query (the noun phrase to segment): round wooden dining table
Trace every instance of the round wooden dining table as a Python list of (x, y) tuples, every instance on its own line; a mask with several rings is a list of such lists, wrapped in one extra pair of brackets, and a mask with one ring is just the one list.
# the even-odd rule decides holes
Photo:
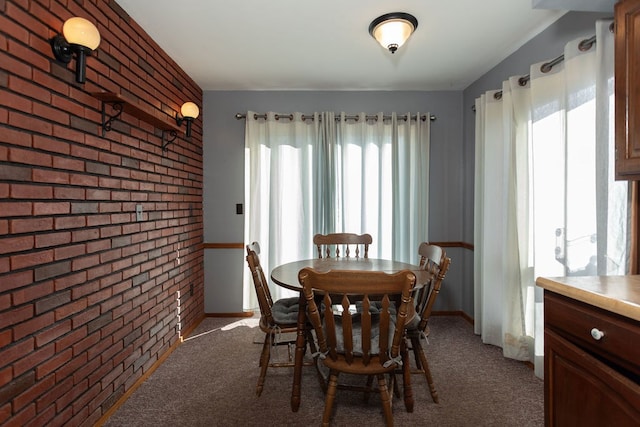
[(416, 284), (415, 289), (422, 287), (430, 278), (429, 274), (418, 266), (403, 262), (384, 259), (366, 258), (340, 257), (342, 258), (318, 258), (296, 261), (284, 264), (276, 267), (272, 270), (271, 277), (274, 283), (285, 288), (296, 291), (301, 291), (302, 287), (298, 280), (298, 274), (301, 269), (309, 267), (321, 272), (326, 272), (330, 270), (380, 271), (388, 273), (395, 273), (404, 270), (411, 270), (416, 276)]
[[(300, 292), (298, 322), (295, 353), (294, 374), (291, 401), (292, 412), (298, 412), (301, 400), (301, 383), (303, 362), (307, 344), (305, 331), (306, 325), (306, 302), (302, 292), (302, 287), (298, 280), (298, 274), (301, 269), (309, 267), (321, 272), (332, 270), (373, 271), (380, 271), (388, 273), (394, 273), (404, 270), (409, 270), (415, 274), (416, 278), (415, 290), (422, 288), (431, 279), (431, 275), (426, 271), (415, 265), (398, 261), (372, 258), (342, 257), (338, 258), (316, 258), (291, 262), (275, 267), (271, 273), (271, 280), (281, 287)], [(407, 377), (403, 383), (405, 393), (405, 405), (413, 405), (413, 401), (410, 383)]]

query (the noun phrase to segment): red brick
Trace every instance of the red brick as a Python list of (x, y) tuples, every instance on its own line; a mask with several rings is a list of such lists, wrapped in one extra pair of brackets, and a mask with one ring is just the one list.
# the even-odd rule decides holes
[(121, 181), (118, 179), (108, 178), (104, 177), (100, 177), (99, 180), (99, 186), (105, 188), (114, 188), (118, 189), (121, 188)]
[(88, 271), (88, 278), (91, 279), (95, 279), (110, 274), (112, 271), (112, 266), (108, 264), (104, 265), (99, 265), (93, 268)]
[[(28, 13), (26, 12), (26, 8), (24, 9), (15, 5), (8, 3), (6, 10), (6, 15), (22, 25), (23, 27), (28, 28), (31, 33), (34, 33), (42, 37), (47, 37), (47, 28), (40, 20), (36, 19)], [(23, 6), (28, 6), (28, 2)]]
[(34, 169), (32, 173), (32, 177), (33, 181), (38, 182), (46, 182), (51, 183), (66, 184), (70, 183), (70, 178), (69, 173), (65, 172), (40, 169)]
[(83, 143), (85, 140), (85, 133), (79, 130), (73, 129), (68, 127), (57, 125), (53, 125), (53, 130), (50, 134), (56, 137), (61, 139)]
[(87, 280), (87, 275), (86, 271), (82, 271), (77, 273), (59, 278), (54, 279), (54, 286), (56, 291), (68, 288), (78, 284), (83, 283)]
[(76, 316), (71, 319), (73, 323), (73, 329), (77, 328), (91, 321), (100, 315), (100, 307), (89, 307), (89, 309), (83, 311)]
[(33, 335), (35, 333), (54, 323), (54, 316), (52, 312), (47, 312), (40, 316), (32, 318), (26, 321), (20, 323), (14, 326), (13, 330), (14, 334), (14, 339), (19, 340), (27, 336)]
[(118, 226), (106, 227), (101, 228), (100, 232), (101, 238), (105, 238), (110, 237), (117, 236), (122, 234), (122, 231), (121, 226), (117, 225)]
[(87, 189), (87, 194), (86, 199), (89, 200), (110, 200), (111, 198), (111, 192), (110, 190), (98, 189)]
[(21, 237), (16, 237), (0, 239), (0, 254), (4, 254), (14, 252), (19, 252), (29, 250), (34, 248), (34, 240), (33, 236), (23, 236)]
[(44, 264), (49, 263), (53, 261), (53, 250), (46, 250), (44, 251), (35, 252), (19, 255), (11, 256), (11, 266), (12, 270), (16, 270), (35, 266)]
[(100, 260), (98, 255), (91, 255), (72, 260), (72, 267), (73, 271), (83, 270), (99, 264)]
[(99, 212), (101, 213), (114, 212), (122, 212), (123, 208), (121, 203), (117, 202), (114, 202), (110, 203), (100, 203), (99, 206)]
[(51, 155), (32, 150), (27, 150), (19, 148), (9, 148), (9, 161), (16, 163), (22, 163), (32, 165), (36, 165), (48, 167), (51, 167), (53, 163)]
[(72, 350), (70, 347), (69, 349), (58, 352), (53, 357), (38, 365), (36, 369), (36, 378), (39, 379), (47, 377), (51, 374), (58, 368), (67, 362), (72, 359)]
[[(7, 364), (14, 364), (14, 377), (18, 377), (35, 365), (28, 365), (32, 362), (27, 360), (27, 364), (21, 362), (32, 355), (33, 355), (34, 349), (34, 339), (27, 339), (0, 350), (0, 360)], [(19, 363), (20, 363), (28, 369), (16, 369)]]
[(14, 411), (20, 410), (30, 404), (34, 402), (36, 398), (42, 394), (48, 389), (52, 387), (55, 383), (55, 376), (51, 376), (43, 380), (38, 381), (31, 387), (23, 393), (22, 393), (13, 400), (14, 407)]
[(73, 145), (71, 148), (71, 155), (76, 158), (81, 158), (87, 160), (97, 160), (99, 155), (99, 151), (92, 148), (83, 146)]
[(14, 219), (10, 221), (10, 227), (11, 233), (17, 234), (20, 233), (26, 233), (38, 231), (48, 231), (53, 229), (53, 218), (30, 218), (26, 219)]
[[(86, 299), (81, 299), (83, 300), (73, 301), (68, 304), (66, 304), (56, 309), (55, 312), (56, 321), (69, 317), (73, 315), (81, 312), (87, 308), (87, 303)], [(74, 329), (76, 326), (74, 323)]]
[[(19, 112), (9, 111), (9, 125), (21, 129), (25, 129), (34, 132), (48, 135), (52, 135), (53, 128), (52, 124), (34, 116), (24, 114)], [(2, 54), (0, 51), (0, 63), (3, 63), (3, 67), (5, 65), (2, 60)]]
[(75, 112), (66, 106), (64, 107), (61, 106), (58, 101), (61, 98), (54, 93), (64, 93), (68, 92), (68, 84), (65, 83), (54, 77), (51, 73), (41, 71), (43, 70), (35, 69), (34, 68), (32, 77), (34, 82), (41, 85), (49, 88), (52, 92), (51, 105), (61, 110), (66, 111), (72, 114), (75, 114)]
[(45, 136), (39, 135), (33, 135), (33, 142), (32, 146), (34, 148), (50, 152), (52, 152), (69, 155), (70, 150), (70, 144), (67, 142)]
[(31, 100), (24, 98), (21, 94), (10, 91), (6, 89), (0, 89), (0, 105), (9, 107), (14, 110), (18, 110), (27, 113), (31, 114), (33, 111), (33, 103)]
[(67, 187), (54, 187), (54, 199), (77, 200), (84, 200), (86, 197), (86, 193), (85, 189), (81, 188)]
[[(32, 75), (32, 67), (28, 64), (20, 60), (13, 57), (6, 52), (0, 50), (0, 63), (2, 63), (3, 70), (23, 77), (28, 78)], [(2, 28), (3, 32), (7, 30), (7, 26), (9, 25), (13, 26), (13, 23), (4, 19), (3, 15), (0, 15), (0, 28)], [(25, 31), (25, 37), (28, 38), (28, 35)]]
[(88, 229), (76, 230), (72, 232), (72, 242), (80, 242), (98, 239), (99, 237), (99, 229), (95, 228), (90, 228)]
[(84, 160), (80, 159), (72, 159), (60, 157), (55, 156), (57, 157), (53, 157), (53, 164), (54, 168), (60, 169), (77, 171), (81, 172), (84, 171), (85, 165)]
[(94, 176), (77, 174), (70, 174), (70, 183), (73, 185), (88, 187), (97, 187), (99, 184), (98, 178)]
[(33, 283), (33, 272), (30, 270), (24, 271), (13, 273), (3, 276), (0, 282), (0, 292), (8, 291), (14, 289)]
[[(121, 163), (121, 157), (118, 155), (113, 154), (104, 152), (100, 152), (98, 158), (100, 162), (119, 166)], [(111, 169), (114, 170), (113, 166)]]
[(71, 320), (64, 320), (64, 321), (47, 328), (43, 328), (41, 331), (34, 335), (37, 347), (41, 347), (70, 332), (71, 330)]
[(34, 215), (46, 215), (69, 214), (70, 212), (70, 203), (66, 202), (50, 202), (46, 203), (40, 202), (35, 202), (33, 206)]
[(67, 246), (63, 247), (54, 249), (54, 256), (55, 260), (59, 260), (72, 258), (84, 255), (86, 252), (86, 248), (84, 244), (77, 244), (79, 245)]
[[(32, 370), (46, 360), (55, 354), (55, 350), (53, 344), (50, 344), (38, 349), (32, 349), (27, 352), (22, 354), (19, 359), (13, 364), (14, 368), (14, 375), (17, 376)], [(32, 343), (33, 339), (28, 341)]]
[(12, 302), (16, 306), (31, 302), (34, 302), (41, 298), (45, 297), (49, 295), (53, 292), (53, 284), (51, 281), (47, 281), (26, 287), (22, 287), (14, 291), (11, 296)]
[(16, 184), (11, 184), (10, 190), (12, 198), (17, 199), (46, 199), (50, 200), (53, 196), (53, 191), (52, 187), (48, 186), (38, 185)]
[(38, 117), (52, 121), (57, 123), (68, 124), (69, 122), (69, 115), (65, 112), (47, 105), (44, 105), (37, 102), (33, 102), (32, 109), (34, 115)]
[(56, 217), (54, 221), (54, 225), (56, 230), (86, 227), (86, 217), (82, 216), (71, 216), (69, 217)]
[(71, 242), (71, 232), (55, 232), (57, 233), (38, 234), (35, 238), (35, 245), (37, 248), (41, 248), (61, 245), (66, 244)]
[[(86, 248), (87, 253), (91, 253), (98, 252), (110, 249), (111, 248), (111, 244), (110, 240), (104, 239), (105, 240), (101, 240), (87, 243)], [(92, 230), (96, 232), (98, 231), (96, 230)]]
[[(10, 75), (9, 78), (9, 88), (13, 91), (19, 93), (23, 96), (35, 99), (48, 104), (51, 102), (51, 94), (48, 89), (34, 84), (29, 80), (22, 79), (16, 76)], [(58, 116), (50, 117), (44, 116), (44, 118), (56, 121)], [(10, 47), (17, 46), (14, 42)], [(31, 54), (30, 59), (35, 58)], [(38, 117), (42, 117), (39, 114)]]

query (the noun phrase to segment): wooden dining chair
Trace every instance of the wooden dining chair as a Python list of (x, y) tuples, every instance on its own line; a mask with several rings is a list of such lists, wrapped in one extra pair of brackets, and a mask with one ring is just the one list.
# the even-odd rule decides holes
[[(391, 384), (389, 388), (385, 376), (392, 373), (401, 363), (402, 351), (405, 344), (404, 331), (412, 290), (416, 282), (415, 274), (408, 270), (390, 274), (378, 271), (337, 271), (319, 272), (309, 267), (299, 271), (299, 278), (307, 304), (307, 314), (316, 334), (319, 350), (319, 357), (329, 370), (329, 378), (322, 421), (323, 426), (329, 426), (333, 406), (338, 388), (338, 376), (342, 373), (377, 377), (386, 425), (393, 426)], [(371, 388), (364, 386), (361, 391), (369, 392)], [(375, 308), (373, 302), (380, 302)], [(361, 310), (355, 308), (357, 303)]]
[[(294, 341), (280, 339), (280, 334), (296, 333), (299, 307), (299, 297), (294, 297), (280, 299), (274, 302), (271, 295), (267, 281), (260, 263), (260, 247), (257, 241), (246, 246), (247, 255), (246, 259), (251, 272), (260, 310), (260, 315), (259, 327), (265, 334), (262, 350), (259, 362), (260, 372), (256, 389), (256, 393), (259, 397), (263, 388), (268, 367), (294, 367), (294, 362), (288, 349), (288, 362), (271, 362), (271, 347), (275, 345), (289, 345)], [(315, 354), (315, 344), (309, 328), (305, 333), (311, 349)]]
[[(420, 257), (420, 268), (431, 273), (431, 279), (429, 283), (418, 290), (414, 296), (415, 309), (416, 315), (406, 325), (406, 338), (411, 344), (407, 346), (413, 351), (417, 372), (424, 374), (433, 400), (437, 404), (439, 400), (421, 341), (429, 335), (428, 323), (431, 315), (433, 306), (439, 294), (442, 282), (448, 270), (451, 260), (441, 247), (424, 242), (419, 245), (418, 253)], [(408, 412), (412, 411), (413, 407), (407, 407)], [(410, 381), (406, 376), (404, 381)]]
[(361, 256), (368, 259), (369, 244), (372, 244), (372, 236), (369, 234), (363, 234), (359, 235), (354, 233), (331, 233), (329, 234), (316, 234), (313, 238), (313, 242), (316, 246), (319, 258), (342, 257), (350, 257), (352, 252), (356, 258)]

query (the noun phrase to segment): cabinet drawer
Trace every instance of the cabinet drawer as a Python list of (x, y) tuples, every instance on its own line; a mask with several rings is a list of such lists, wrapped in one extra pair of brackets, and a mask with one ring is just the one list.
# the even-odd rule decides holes
[[(637, 383), (640, 376), (640, 322), (635, 321), (551, 292), (545, 292), (545, 327), (556, 332), (575, 344), (596, 355), (609, 361), (633, 374)], [(591, 335), (594, 329), (603, 333), (601, 339), (596, 339)]]

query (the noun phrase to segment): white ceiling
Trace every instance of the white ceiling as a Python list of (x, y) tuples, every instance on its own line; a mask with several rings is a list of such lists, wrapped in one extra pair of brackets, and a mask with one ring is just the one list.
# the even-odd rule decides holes
[[(313, 1), (292, 0), (117, 0), (120, 6), (205, 90), (462, 90), (567, 12), (532, 8), (532, 0), (336, 0)], [(409, 12), (419, 20), (418, 28), (406, 44), (393, 55), (381, 47), (368, 33), (368, 26), (373, 19), (386, 12)]]

